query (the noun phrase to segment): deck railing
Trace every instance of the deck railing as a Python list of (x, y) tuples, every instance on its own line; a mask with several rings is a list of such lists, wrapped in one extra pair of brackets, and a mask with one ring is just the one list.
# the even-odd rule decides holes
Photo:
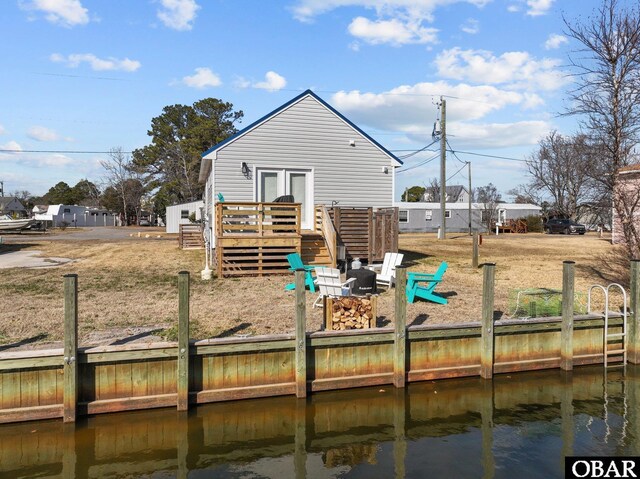
[(218, 238), (237, 236), (291, 236), (300, 235), (301, 223), (301, 203), (235, 202), (222, 202), (216, 204), (216, 233)]

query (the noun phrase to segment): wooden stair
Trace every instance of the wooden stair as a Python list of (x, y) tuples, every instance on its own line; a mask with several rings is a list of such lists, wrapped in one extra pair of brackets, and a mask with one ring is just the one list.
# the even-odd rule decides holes
[(201, 224), (181, 224), (179, 227), (179, 245), (181, 249), (204, 249), (204, 241)]
[(301, 254), (304, 264), (307, 264), (317, 266), (331, 266), (331, 262), (327, 246), (323, 237), (322, 234), (308, 231), (304, 231), (302, 235)]

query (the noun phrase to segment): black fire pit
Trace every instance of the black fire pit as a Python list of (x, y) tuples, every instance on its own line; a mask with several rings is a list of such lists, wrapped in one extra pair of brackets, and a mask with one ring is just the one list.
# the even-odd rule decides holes
[(355, 295), (377, 294), (376, 275), (375, 271), (362, 268), (358, 269), (349, 269), (346, 274), (347, 279), (354, 278), (357, 280), (353, 283), (352, 292)]

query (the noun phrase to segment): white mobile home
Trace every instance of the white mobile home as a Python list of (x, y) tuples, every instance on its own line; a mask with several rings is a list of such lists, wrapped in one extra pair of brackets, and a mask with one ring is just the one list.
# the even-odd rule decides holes
[[(398, 202), (394, 205), (399, 208), (399, 232), (437, 232), (441, 224), (441, 212), (440, 203), (428, 202)], [(445, 215), (447, 232), (469, 232), (469, 203), (456, 203), (446, 203)], [(498, 223), (505, 223), (510, 220), (520, 219), (532, 215), (540, 215), (541, 207), (530, 204), (500, 203), (496, 205)], [(473, 231), (486, 232), (487, 228), (485, 219), (486, 211), (484, 203), (471, 203), (471, 227)]]
[(295, 203), (301, 203), (301, 228), (305, 230), (314, 229), (314, 205), (381, 208), (393, 206), (394, 188), (394, 168), (403, 164), (399, 159), (309, 89), (235, 134), (204, 152), (200, 170), (200, 181), (205, 183), (205, 208), (211, 228), (215, 223), (214, 204), (223, 199), (227, 202), (271, 202), (282, 195), (292, 195)]
[(90, 227), (113, 226), (120, 226), (120, 221), (115, 214), (104, 209), (91, 208), (83, 206), (58, 204), (60, 205), (49, 205), (46, 212), (34, 214), (34, 218), (39, 221), (49, 221), (52, 227), (59, 227), (63, 225), (74, 227)]
[(170, 206), (166, 208), (166, 233), (179, 233), (179, 224), (189, 224), (190, 220), (189, 217), (194, 213), (196, 221), (200, 221), (202, 219), (201, 214), (202, 209), (204, 206), (204, 201), (201, 200), (192, 202)]

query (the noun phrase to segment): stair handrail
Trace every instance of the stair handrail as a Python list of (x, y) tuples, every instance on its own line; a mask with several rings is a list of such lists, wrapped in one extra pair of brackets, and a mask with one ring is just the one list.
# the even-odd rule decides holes
[(322, 231), (329, 255), (332, 267), (335, 268), (337, 265), (337, 234), (332, 220), (326, 206), (322, 206)]

